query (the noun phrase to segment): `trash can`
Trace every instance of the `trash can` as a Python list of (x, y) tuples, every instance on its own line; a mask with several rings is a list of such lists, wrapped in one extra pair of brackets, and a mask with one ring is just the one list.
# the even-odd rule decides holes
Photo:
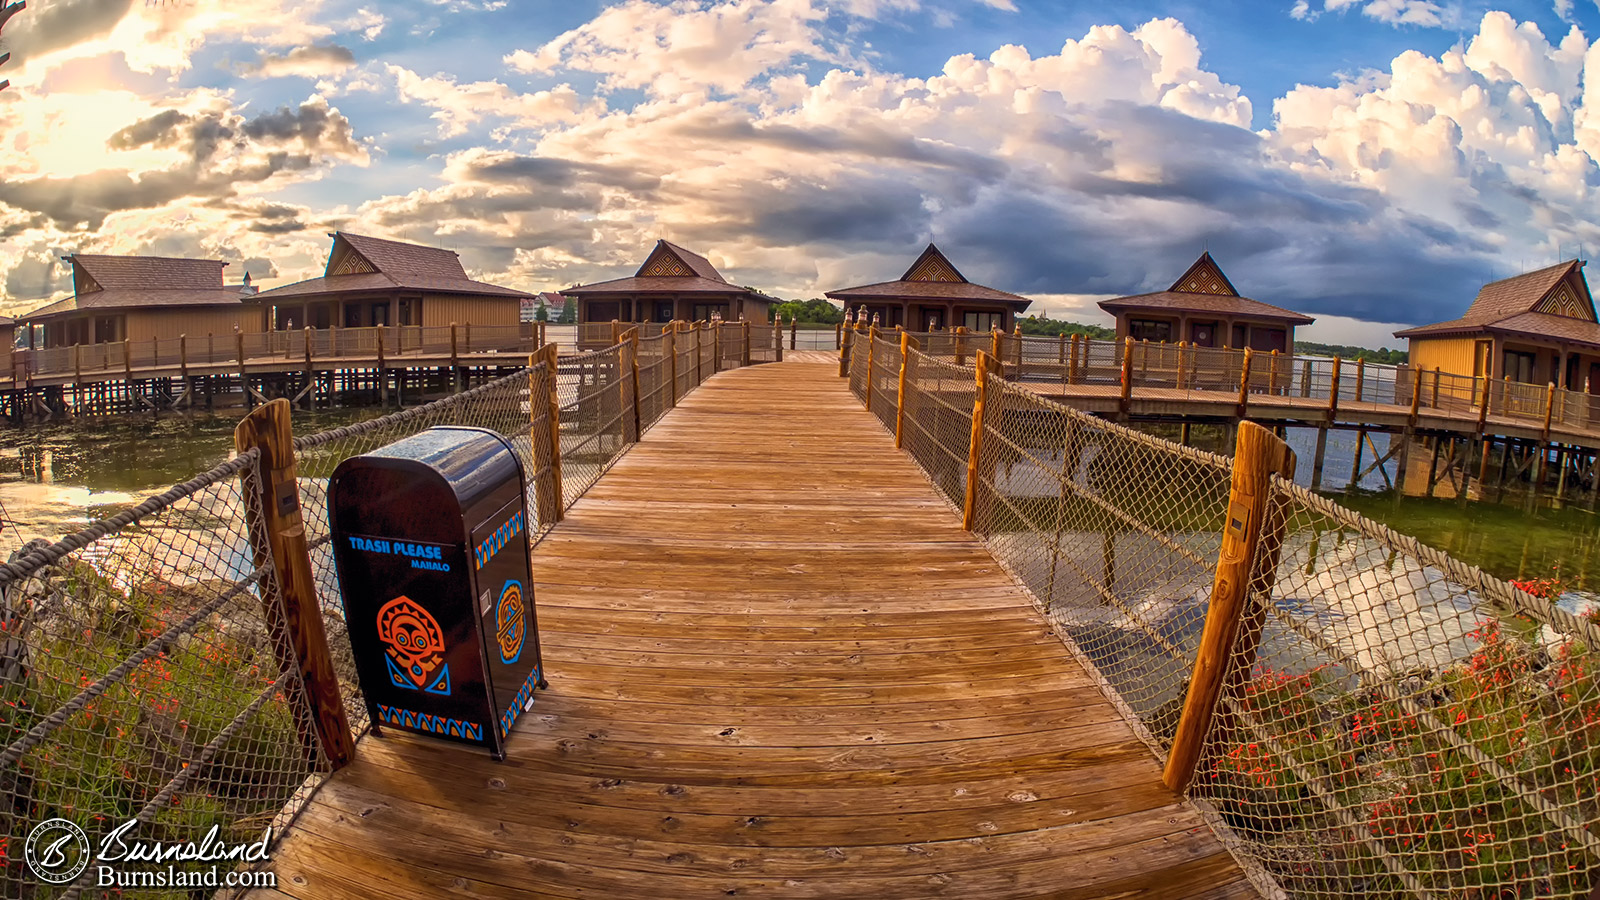
[(387, 727), (485, 747), (498, 759), (504, 759), (505, 740), (520, 713), (532, 705), (535, 688), (544, 687), (531, 577), (524, 472), (508, 441), (489, 430), (459, 427), (436, 427), (339, 464), (330, 480), (328, 504), (336, 568), (358, 674), (375, 733)]

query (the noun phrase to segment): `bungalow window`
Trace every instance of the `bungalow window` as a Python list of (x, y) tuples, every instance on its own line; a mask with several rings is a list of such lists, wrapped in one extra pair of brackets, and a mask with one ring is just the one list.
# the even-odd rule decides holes
[(111, 343), (123, 341), (125, 335), (125, 318), (121, 316), (96, 316), (93, 321), (93, 343)]
[(977, 312), (969, 311), (964, 313), (963, 319), (965, 327), (972, 332), (984, 333), (1004, 328), (1004, 312)]
[(423, 299), (415, 297), (401, 297), (398, 302), (398, 309), (399, 325), (406, 326), (418, 326), (422, 324), (421, 309)]
[(1130, 318), (1129, 323), (1129, 336), (1138, 341), (1169, 342), (1172, 335), (1172, 325), (1171, 321)]
[(1507, 350), (1504, 354), (1504, 376), (1509, 380), (1520, 383), (1535, 383), (1534, 372), (1536, 357), (1535, 353)]
[(672, 320), (674, 315), (674, 305), (672, 301), (656, 301), (654, 305), (654, 316), (652, 321), (662, 323), (668, 322)]

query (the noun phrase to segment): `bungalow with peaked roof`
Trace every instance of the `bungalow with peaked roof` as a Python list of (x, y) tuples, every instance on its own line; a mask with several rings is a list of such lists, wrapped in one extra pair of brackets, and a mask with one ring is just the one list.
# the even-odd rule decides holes
[(930, 244), (898, 280), (829, 291), (825, 295), (850, 307), (864, 307), (869, 318), (875, 314), (881, 327), (900, 326), (911, 331), (934, 330), (961, 325), (972, 331), (1011, 330), (1016, 315), (1032, 304), (1029, 298), (972, 283), (963, 276), (934, 244)]
[(253, 299), (265, 330), (311, 328), (391, 326), (447, 326), (453, 323), (492, 326), (514, 326), (519, 323), (521, 302), (532, 294), (470, 279), (454, 251), (336, 231), (324, 275), (258, 293)]
[(1486, 284), (1461, 318), (1395, 332), (1396, 336), (1410, 339), (1410, 364), (1421, 369), (1439, 368), (1441, 372), (1537, 384), (1554, 383), (1560, 388), (1600, 394), (1600, 330), (1593, 298), (1582, 272), (1585, 261), (1569, 260), (1540, 270)]
[(705, 321), (715, 313), (725, 320), (734, 321), (742, 318), (763, 323), (769, 319), (769, 308), (774, 298), (748, 288), (730, 284), (706, 258), (665, 240), (659, 240), (634, 276), (565, 289), (561, 295), (578, 300), (578, 323), (633, 322)]
[(62, 258), (73, 267), (74, 295), (18, 317), (34, 348), (52, 348), (86, 344), (174, 339), (181, 335), (230, 334), (237, 328), (251, 329), (257, 317), (245, 303), (248, 287), (226, 287), (223, 282), (224, 262), (212, 260), (84, 254), (71, 254)]
[(1098, 305), (1116, 318), (1116, 339), (1161, 342), (1188, 342), (1199, 347), (1249, 349), (1264, 352), (1292, 353), (1295, 326), (1312, 324), (1313, 317), (1241, 296), (1208, 252), (1203, 252), (1194, 264), (1166, 291), (1101, 300)]

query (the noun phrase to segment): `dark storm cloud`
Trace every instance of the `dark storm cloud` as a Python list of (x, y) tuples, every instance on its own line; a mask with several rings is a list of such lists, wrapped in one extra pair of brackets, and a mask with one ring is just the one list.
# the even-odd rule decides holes
[(240, 130), (248, 139), (270, 143), (279, 143), (299, 139), (307, 148), (334, 153), (353, 154), (359, 151), (348, 119), (322, 102), (307, 102), (296, 108), (287, 106), (245, 122)]
[(1004, 161), (968, 150), (868, 125), (845, 130), (827, 128), (799, 128), (787, 125), (756, 125), (745, 118), (697, 122), (678, 127), (676, 133), (691, 138), (767, 145), (782, 149), (811, 155), (828, 156), (851, 154), (878, 160), (916, 163), (957, 170), (988, 184), (1006, 177), (1008, 168)]
[(638, 172), (628, 168), (546, 157), (496, 155), (474, 163), (469, 170), (474, 179), (492, 184), (523, 183), (563, 189), (585, 186), (616, 187), (646, 195), (660, 187), (660, 177)]

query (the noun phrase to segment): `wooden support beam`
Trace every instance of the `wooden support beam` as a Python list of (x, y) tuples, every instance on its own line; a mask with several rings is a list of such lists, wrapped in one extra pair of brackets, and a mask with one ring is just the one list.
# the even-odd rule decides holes
[(798, 320), (797, 316), (791, 316), (790, 327), (790, 343), (789, 350), (797, 350), (797, 324)]
[(1550, 438), (1554, 409), (1556, 390), (1554, 382), (1548, 382), (1546, 390), (1545, 409), (1542, 430), (1542, 440), (1548, 442)]
[(1080, 354), (1080, 346), (1085, 344), (1081, 335), (1073, 334), (1071, 340), (1071, 344), (1067, 378), (1069, 384), (1076, 384), (1079, 380), (1079, 366), (1080, 358), (1086, 358), (1087, 354), (1086, 348)]
[(1205, 622), (1189, 686), (1163, 774), (1163, 782), (1172, 790), (1182, 792), (1193, 778), (1225, 681), (1232, 669), (1247, 672), (1253, 663), (1254, 649), (1259, 640), (1260, 616), (1248, 612), (1252, 592), (1262, 596), (1262, 602), (1270, 603), (1284, 527), (1283, 514), (1270, 515), (1271, 476), (1293, 479), (1296, 457), (1286, 443), (1255, 423), (1245, 422), (1240, 425), (1235, 452), (1228, 509)]
[(954, 357), (955, 365), (960, 366), (965, 366), (965, 337), (967, 333), (965, 326), (957, 326), (955, 329), (954, 342)]
[(1329, 426), (1325, 424), (1318, 427), (1317, 432), (1317, 439), (1314, 456), (1311, 488), (1314, 492), (1321, 490)]
[(1354, 402), (1363, 402), (1364, 375), (1365, 363), (1364, 358), (1357, 358), (1357, 365), (1356, 378), (1354, 390)]
[(975, 373), (976, 390), (972, 414), (968, 461), (963, 510), (963, 528), (969, 532), (974, 530), (978, 497), (978, 484), (985, 428), (984, 419), (991, 371), (996, 367), (988, 354), (980, 350), (977, 354)]
[(1366, 429), (1358, 429), (1349, 487), (1354, 488), (1359, 488), (1363, 473), (1361, 469), (1362, 456), (1367, 435)]
[[(840, 325), (839, 350), (839, 378), (849, 377), (850, 354), (853, 330), (844, 330)], [(960, 360), (958, 355), (957, 364)]]
[(742, 341), (741, 365), (748, 366), (751, 364), (751, 325), (750, 321), (746, 319), (741, 319)]
[(259, 448), (259, 464), (240, 473), (244, 496), (255, 500), (243, 504), (255, 567), (271, 566), (275, 576), (260, 583), (264, 614), (280, 670), (298, 672), (301, 689), (285, 688), (306, 759), (320, 769), (324, 761), (335, 771), (346, 766), (354, 759), (354, 745), (326, 635), (301, 512), (289, 402), (280, 398), (250, 413), (235, 429), (235, 447), (240, 453)]
[[(1477, 436), (1482, 437), (1486, 430), (1486, 423), (1490, 412), (1492, 379), (1484, 377), (1476, 429)], [(1483, 478), (1480, 474), (1480, 483)]]

